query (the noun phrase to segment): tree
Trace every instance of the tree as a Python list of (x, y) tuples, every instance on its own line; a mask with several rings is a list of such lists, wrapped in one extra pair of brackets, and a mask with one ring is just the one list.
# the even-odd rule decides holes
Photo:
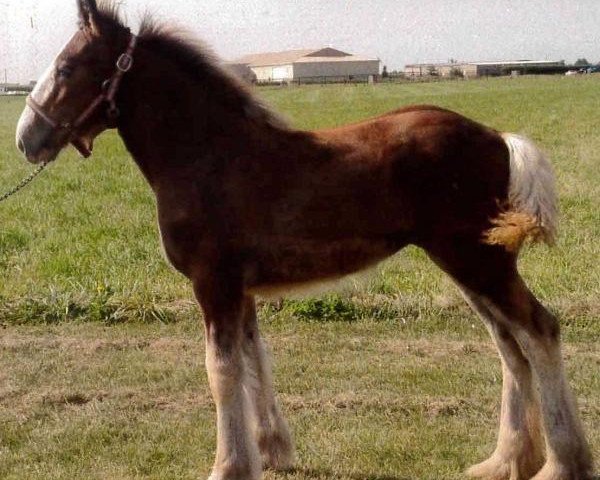
[(427, 74), (430, 76), (437, 76), (439, 75), (437, 70), (435, 66), (433, 65), (429, 65), (427, 68)]
[(586, 58), (578, 58), (574, 64), (574, 66), (585, 66), (590, 65)]
[(454, 67), (450, 69), (449, 76), (452, 78), (464, 78), (464, 73), (461, 69), (457, 67)]
[(387, 66), (385, 65), (384, 64), (382, 74), (382, 78), (388, 78), (389, 76), (389, 74), (387, 70)]

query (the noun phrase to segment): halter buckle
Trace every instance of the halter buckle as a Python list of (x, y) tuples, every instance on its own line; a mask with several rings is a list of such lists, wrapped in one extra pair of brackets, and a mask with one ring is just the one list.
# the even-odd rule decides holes
[(116, 66), (118, 70), (124, 73), (128, 72), (131, 68), (133, 64), (133, 56), (128, 53), (124, 53), (119, 56), (119, 57), (116, 63)]

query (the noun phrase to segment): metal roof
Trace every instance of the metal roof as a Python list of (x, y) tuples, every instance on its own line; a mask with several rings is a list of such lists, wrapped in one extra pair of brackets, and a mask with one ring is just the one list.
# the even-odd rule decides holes
[(470, 64), (481, 65), (535, 65), (564, 65), (564, 61), (535, 60), (516, 60), (514, 61), (497, 61), (469, 62)]
[(341, 57), (302, 57), (293, 63), (317, 63), (334, 62), (338, 63), (345, 62), (356, 62), (377, 61), (381, 60), (374, 58), (369, 58), (352, 55)]
[(489, 65), (489, 66), (496, 65), (500, 66), (519, 65), (547, 65), (552, 66), (559, 65), (563, 65), (564, 61), (534, 60), (512, 60), (510, 61), (472, 61), (448, 63), (431, 63), (409, 64), (405, 65), (405, 68), (426, 67), (446, 67), (470, 65), (480, 65), (484, 66)]
[(262, 53), (246, 55), (230, 63), (245, 65), (252, 67), (283, 65), (298, 63), (308, 63), (354, 61), (375, 61), (378, 59), (370, 59), (352, 55), (330, 47), (314, 49), (291, 50), (287, 51)]
[(271, 52), (245, 55), (232, 63), (245, 64), (249, 66), (262, 66), (292, 63), (298, 59), (317, 51), (317, 49), (306, 49), (302, 50), (293, 50), (277, 52)]

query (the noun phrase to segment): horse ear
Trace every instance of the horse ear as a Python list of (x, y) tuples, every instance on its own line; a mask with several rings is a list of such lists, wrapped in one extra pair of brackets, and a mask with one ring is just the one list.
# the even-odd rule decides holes
[(98, 11), (96, 0), (77, 0), (77, 2), (79, 13), (79, 20), (81, 28), (91, 28), (97, 25)]

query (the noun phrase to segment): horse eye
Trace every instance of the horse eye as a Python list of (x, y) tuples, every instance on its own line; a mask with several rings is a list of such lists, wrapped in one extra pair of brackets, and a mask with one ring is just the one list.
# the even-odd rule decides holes
[(67, 79), (72, 75), (73, 71), (72, 67), (67, 66), (63, 66), (58, 68), (56, 73), (59, 78)]

